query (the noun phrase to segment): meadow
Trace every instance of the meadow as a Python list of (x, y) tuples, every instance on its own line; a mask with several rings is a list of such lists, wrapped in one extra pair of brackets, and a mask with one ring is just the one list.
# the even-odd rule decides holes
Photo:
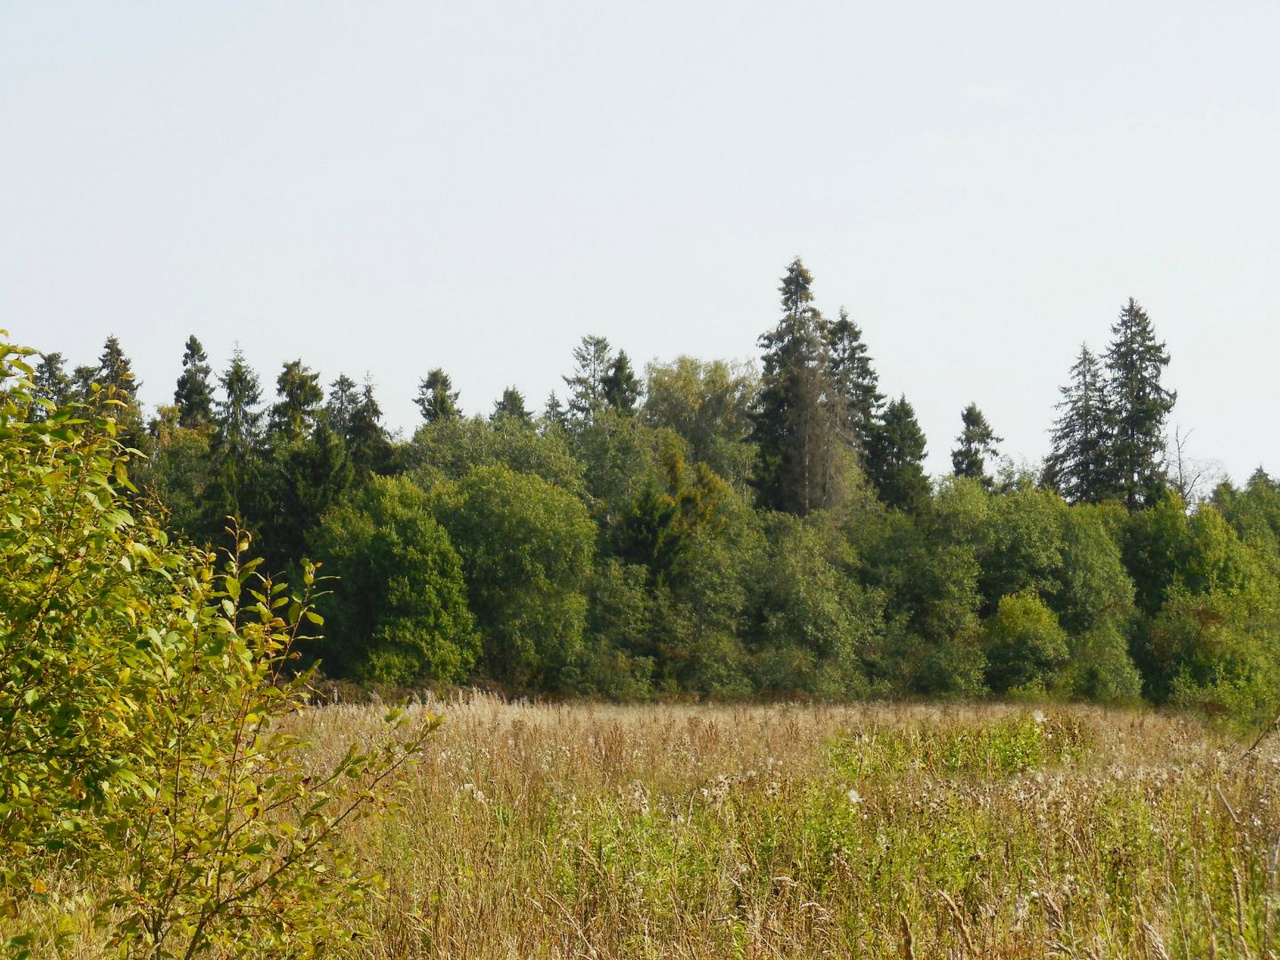
[[(465, 957), (469, 958), (1130, 957), (1275, 957), (1280, 753), (1268, 743), (1251, 753), (1186, 717), (1063, 706), (675, 706), (509, 705), (484, 697), (447, 705), (447, 720), (406, 782), (400, 809), (366, 819), (344, 837), (386, 878), (385, 895), (363, 911), (368, 933), (343, 953), (366, 958)], [(305, 719), (316, 744), (377, 735), (378, 709), (336, 705), (311, 712)]]

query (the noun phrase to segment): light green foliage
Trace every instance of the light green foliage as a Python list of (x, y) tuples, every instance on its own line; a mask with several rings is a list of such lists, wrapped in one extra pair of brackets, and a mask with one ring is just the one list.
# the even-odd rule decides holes
[(432, 516), (429, 497), (407, 479), (374, 477), (355, 499), (328, 512), (313, 538), (312, 549), (341, 587), (319, 601), (328, 626), (324, 648), (325, 670), (338, 675), (353, 675), (389, 684), (456, 683), (466, 679), (479, 658), (479, 640), (467, 601), (460, 560), (443, 528)]
[(470, 604), (483, 638), (485, 666), (491, 676), (518, 689), (570, 687), (573, 681), (569, 667), (580, 654), (586, 611), (586, 595), (593, 557), (595, 529), (581, 500), (537, 476), (497, 465), (475, 468), (461, 480), (440, 485), (432, 493), (433, 509), (462, 558)]
[(516, 417), (502, 416), (486, 421), (481, 417), (467, 418), (458, 417), (437, 421), (420, 426), (402, 452), (404, 467), (424, 489), (430, 489), (436, 482), (461, 480), (474, 468), (502, 464), (517, 472), (533, 474), (580, 497), (585, 497), (584, 466), (573, 455), (561, 431), (540, 433), (528, 422)]
[[(308, 609), (309, 572), (299, 594), (257, 576), (257, 562), (242, 560), (247, 539), (236, 533), (237, 549), (220, 571), (208, 555), (171, 544), (152, 518), (131, 510), (121, 494), (131, 488), (114, 423), (54, 406), (38, 424), (30, 421), (25, 350), (0, 345), (5, 392), (0, 399), (0, 577), (0, 853), (0, 915), (6, 951), (21, 957), (38, 945), (25, 920), (89, 903), (122, 957), (164, 958), (221, 955), (311, 956), (327, 943), (350, 937), (359, 916), (349, 911), (375, 884), (334, 846), (335, 833), (377, 797), (434, 726), (434, 719), (372, 751), (354, 749), (327, 770), (309, 763), (287, 725), (305, 703), (305, 676), (290, 680), (289, 665), (302, 624), (318, 618)], [(56, 874), (65, 894), (51, 900), (48, 878)]]
[(986, 679), (992, 690), (998, 693), (1044, 691), (1053, 687), (1053, 672), (1065, 663), (1069, 656), (1068, 639), (1052, 610), (1031, 590), (1001, 597), (996, 613), (984, 623), (983, 642), (987, 658)]
[(669, 363), (651, 363), (646, 367), (647, 381), (644, 416), (651, 425), (671, 429), (688, 444), (690, 460), (706, 464), (740, 491), (746, 490), (756, 452), (750, 440), (752, 431), (751, 413), (759, 390), (759, 376), (754, 368), (717, 361), (704, 362), (690, 356), (682, 356)]

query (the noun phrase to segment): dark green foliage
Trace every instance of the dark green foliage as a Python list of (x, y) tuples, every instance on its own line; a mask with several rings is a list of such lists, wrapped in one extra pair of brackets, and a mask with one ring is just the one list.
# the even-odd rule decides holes
[(306, 435), (291, 441), (278, 441), (273, 447), (261, 479), (264, 510), (258, 525), (264, 542), (262, 553), (270, 569), (285, 569), (305, 554), (308, 539), (327, 510), (343, 502), (353, 486), (355, 472), (343, 441), (326, 423), (319, 423)]
[(461, 562), (444, 530), (432, 515), (428, 495), (403, 478), (373, 478), (354, 501), (331, 509), (312, 538), (312, 551), (325, 564), (324, 572), (339, 577), (339, 589), (321, 598), (320, 607), (327, 620), (327, 637), (321, 650), (327, 672), (392, 684), (455, 683), (467, 678), (479, 657), (480, 643), (468, 605)]
[[(606, 382), (614, 365), (614, 360), (608, 339), (601, 336), (584, 336), (573, 352), (575, 368), (574, 374), (562, 377), (568, 391), (568, 401), (564, 419), (567, 424), (580, 428), (590, 424), (610, 405), (606, 393)], [(548, 403), (547, 415), (549, 420), (555, 421), (553, 406), (558, 406), (554, 393)]]
[(516, 690), (572, 689), (578, 684), (571, 668), (580, 658), (586, 614), (586, 596), (591, 572), (595, 531), (585, 507), (575, 496), (532, 474), (518, 473), (503, 465), (478, 467), (459, 481), (440, 485), (432, 493), (433, 509), (462, 558), (470, 604), (483, 639), (484, 663), (487, 674)]
[(525, 425), (531, 425), (533, 420), (532, 415), (526, 408), (523, 394), (514, 387), (508, 387), (504, 389), (501, 399), (495, 402), (494, 410), (489, 419), (496, 422), (504, 418), (509, 418)]
[[(372, 385), (338, 377), (323, 406), (318, 377), (296, 360), (284, 366), (266, 424), (257, 377), (238, 350), (220, 381), (223, 396), (208, 416), (208, 364), (198, 339), (188, 339), (175, 406), (158, 408), (150, 426), (156, 454), (131, 472), (171, 512), (170, 527), (200, 544), (217, 543), (229, 513), (264, 540), (265, 570), (300, 570), (307, 546), (321, 543), (353, 571), (334, 584), (335, 637), (327, 668), (366, 679), (402, 682), (493, 682), (514, 693), (577, 693), (619, 699), (671, 696), (802, 697), (1042, 695), (1110, 702), (1150, 699), (1258, 719), (1280, 692), (1280, 487), (1260, 470), (1242, 490), (1225, 483), (1193, 514), (1178, 497), (1160, 496), (1160, 431), (1174, 399), (1159, 383), (1168, 357), (1136, 302), (1125, 306), (1104, 366), (1083, 347), (1063, 397), (1042, 479), (1004, 467), (994, 484), (991, 460), (1000, 441), (974, 403), (965, 408), (950, 475), (935, 485), (924, 472), (925, 438), (905, 397), (885, 403), (859, 327), (844, 310), (829, 323), (813, 303), (812, 277), (797, 257), (781, 282), (781, 319), (761, 337), (763, 374), (748, 365), (684, 358), (649, 365), (643, 391), (629, 358), (600, 336), (586, 336), (575, 350), (566, 406), (553, 394), (536, 421), (516, 387), (507, 387), (489, 417), (462, 417), (449, 377), (436, 368), (422, 382), (418, 399), (425, 421), (407, 442), (387, 433)], [(67, 377), (59, 354), (44, 358), (29, 389), (55, 405), (71, 393), (116, 419), (107, 429), (133, 443), (135, 402), (128, 359), (112, 339), (98, 362)], [(454, 549), (461, 577), (451, 597), (464, 597), (480, 646), (438, 641), (437, 564), (416, 581), (417, 548), (438, 559)]]
[(1072, 503), (1099, 503), (1111, 495), (1113, 473), (1110, 457), (1112, 429), (1110, 412), (1099, 362), (1087, 346), (1082, 345), (1079, 356), (1071, 371), (1071, 384), (1060, 389), (1064, 399), (1056, 406), (1061, 412), (1052, 430), (1052, 451), (1046, 462), (1045, 482)]
[(608, 371), (601, 381), (604, 399), (610, 408), (622, 414), (629, 414), (635, 411), (642, 389), (642, 384), (632, 368), (628, 357), (625, 351), (620, 351), (611, 363)]
[(277, 402), (271, 407), (267, 431), (272, 444), (286, 444), (295, 443), (310, 434), (315, 428), (325, 395), (319, 384), (319, 374), (304, 366), (300, 359), (285, 363), (282, 371), (277, 379)]
[(214, 402), (211, 378), (212, 370), (202, 344), (193, 334), (186, 342), (182, 359), (183, 371), (177, 382), (174, 394), (174, 403), (178, 412), (178, 426), (189, 429), (207, 426), (214, 421)]
[(855, 446), (865, 456), (870, 444), (878, 413), (885, 398), (878, 390), (878, 381), (859, 328), (842, 306), (836, 321), (827, 326), (825, 332), (828, 354), (828, 369), (837, 402), (836, 419), (839, 432), (844, 441)]
[(419, 391), (415, 400), (426, 423), (433, 423), (458, 417), (460, 413), (456, 403), (460, 394), (452, 389), (451, 379), (441, 368), (434, 368), (419, 384)]
[(811, 511), (835, 506), (843, 461), (839, 455), (838, 412), (830, 402), (834, 389), (829, 373), (824, 321), (812, 301), (812, 276), (798, 257), (789, 266), (780, 288), (783, 314), (778, 324), (759, 338), (764, 367), (755, 420), (754, 436), (759, 452), (756, 482), (763, 506), (803, 516)]
[[(85, 385), (84, 399), (115, 423), (117, 438), (128, 448), (149, 453), (149, 438), (144, 426), (137, 396), (139, 384), (133, 374), (131, 361), (124, 353), (117, 337), (109, 336), (92, 374), (91, 382)], [(76, 374), (83, 376), (81, 367)]]
[(921, 509), (929, 497), (930, 483), (924, 471), (925, 437), (915, 417), (914, 409), (904, 396), (889, 403), (871, 436), (866, 456), (866, 473), (882, 501), (888, 506), (910, 512)]
[(392, 472), (394, 466), (395, 450), (382, 423), (383, 414), (375, 396), (373, 384), (367, 379), (360, 389), (350, 409), (344, 436), (347, 451), (357, 483), (363, 484), (369, 477), (376, 475), (386, 475)]
[(324, 415), (329, 426), (336, 433), (345, 439), (349, 438), (355, 410), (360, 401), (359, 386), (350, 378), (343, 373), (330, 384), (329, 392), (324, 411)]
[(72, 401), (74, 387), (72, 379), (64, 370), (65, 363), (63, 355), (57, 352), (43, 354), (33, 373), (31, 396), (36, 402), (30, 407), (30, 415), (33, 420), (43, 420), (51, 410), (45, 404), (57, 407), (65, 406)]
[(995, 445), (1001, 442), (1003, 438), (997, 436), (976, 404), (971, 402), (962, 413), (962, 432), (957, 438), (957, 448), (953, 450), (951, 456), (954, 475), (979, 480), (988, 490), (993, 487), (994, 481), (987, 471), (987, 458), (995, 456)]
[(232, 516), (247, 521), (260, 515), (256, 484), (261, 474), (263, 437), (260, 380), (248, 364), (241, 350), (236, 348), (228, 369), (218, 378), (224, 397), (217, 403), (217, 415), (211, 448), (218, 467), (208, 500), (209, 512), (206, 531), (211, 539), (218, 537), (224, 517)]
[(755, 666), (758, 688), (769, 695), (815, 695), (834, 698), (858, 697), (869, 691), (862, 660), (883, 628), (877, 607), (859, 586), (855, 576), (856, 556), (834, 529), (783, 514), (773, 514), (766, 523), (767, 548), (753, 593)]
[(1161, 463), (1165, 447), (1164, 423), (1176, 400), (1176, 393), (1162, 387), (1160, 379), (1169, 358), (1164, 343), (1157, 341), (1149, 317), (1131, 297), (1112, 328), (1113, 340), (1105, 356), (1107, 376), (1106, 392), (1111, 421), (1109, 460), (1114, 493), (1131, 510), (1156, 501), (1166, 485)]

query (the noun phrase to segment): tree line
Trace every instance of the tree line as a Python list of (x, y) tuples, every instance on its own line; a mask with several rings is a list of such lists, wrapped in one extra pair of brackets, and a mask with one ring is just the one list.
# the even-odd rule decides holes
[(1124, 303), (1103, 353), (1082, 346), (1057, 407), (1050, 454), (1039, 471), (1016, 471), (997, 455), (1001, 440), (976, 403), (962, 409), (950, 475), (932, 480), (924, 469), (926, 440), (907, 397), (885, 397), (861, 328), (842, 307), (832, 318), (815, 306), (812, 276), (797, 257), (781, 279), (779, 319), (760, 336), (761, 365), (683, 357), (638, 369), (603, 336), (583, 337), (562, 388), (534, 412), (516, 385), (506, 389), (487, 416), (465, 417), (449, 374), (434, 368), (418, 384), (422, 423), (408, 439), (387, 432), (372, 384), (341, 375), (326, 387), (300, 359), (283, 364), (271, 403), (242, 352), (217, 376), (196, 336), (188, 339), (172, 403), (144, 416), (128, 359), (112, 337), (96, 363), (66, 372), (62, 355), (45, 353), (34, 373), (35, 393), (51, 407), (77, 401), (109, 411), (123, 443), (140, 453), (132, 471), (143, 495), (164, 506), (172, 529), (195, 544), (217, 544), (229, 515), (254, 532), (269, 569), (288, 571), (310, 556), (336, 577), (320, 604), (326, 635), (312, 650), (330, 676), (402, 685), (488, 682), (514, 693), (640, 698), (664, 695), (814, 697), (1027, 695), (1196, 705), (1252, 719), (1267, 712), (1280, 685), (1280, 485), (1260, 469), (1242, 488), (1223, 482), (1206, 501), (1188, 506), (1165, 465), (1165, 428), (1177, 394), (1161, 382), (1170, 356), (1139, 303)]

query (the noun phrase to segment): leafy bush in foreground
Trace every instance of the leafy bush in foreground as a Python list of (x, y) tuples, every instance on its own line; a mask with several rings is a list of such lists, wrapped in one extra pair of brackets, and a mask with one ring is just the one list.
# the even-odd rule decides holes
[[(40, 418), (32, 417), (27, 350), (0, 343), (0, 636), (0, 909), (23, 929), (23, 911), (59, 906), (47, 900), (46, 876), (70, 876), (127, 957), (195, 957), (217, 949), (281, 957), (311, 955), (351, 933), (346, 909), (374, 886), (333, 844), (334, 831), (374, 799), (435, 726), (433, 717), (372, 751), (354, 748), (329, 770), (312, 769), (287, 721), (306, 702), (304, 678), (287, 673), (302, 622), (319, 620), (308, 605), (313, 576), (308, 569), (301, 594), (257, 575), (255, 562), (242, 560), (249, 541), (236, 531), (236, 546), (220, 571), (210, 555), (171, 543), (157, 524), (128, 499), (127, 451), (117, 444), (112, 397), (104, 396), (93, 415), (48, 404)], [(19, 957), (48, 944), (30, 930), (0, 944)]]

